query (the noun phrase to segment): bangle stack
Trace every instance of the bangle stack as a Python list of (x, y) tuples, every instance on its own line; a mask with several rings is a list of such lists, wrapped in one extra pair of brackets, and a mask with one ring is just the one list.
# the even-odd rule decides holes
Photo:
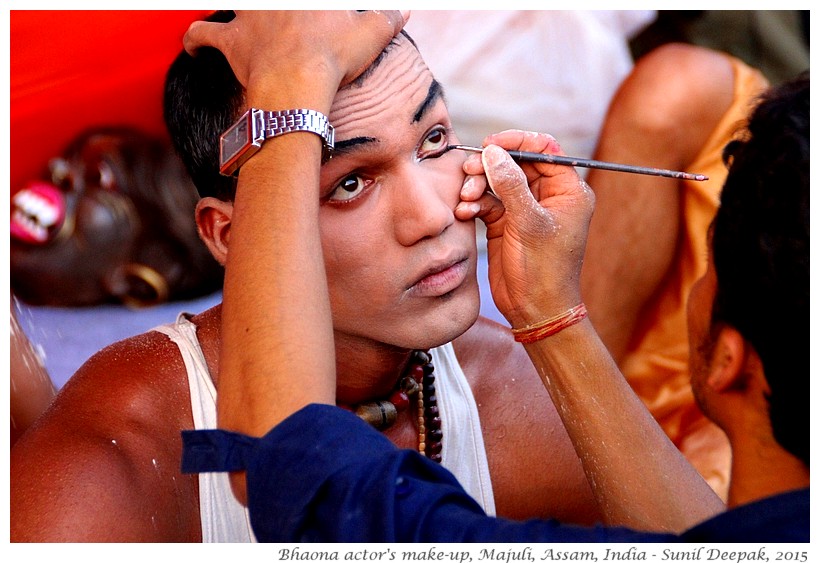
[(587, 310), (583, 302), (556, 316), (522, 328), (513, 328), (512, 332), (516, 341), (526, 344), (538, 341), (553, 335), (568, 327), (577, 323), (587, 317)]

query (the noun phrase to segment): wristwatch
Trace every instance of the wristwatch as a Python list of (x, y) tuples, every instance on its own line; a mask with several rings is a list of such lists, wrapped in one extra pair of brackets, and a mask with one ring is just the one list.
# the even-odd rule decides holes
[(330, 158), (334, 143), (334, 129), (325, 115), (317, 111), (308, 109), (295, 109), (280, 111), (268, 111), (252, 108), (246, 112), (226, 131), (220, 136), (220, 171), (223, 175), (232, 176), (237, 174), (240, 167), (254, 154), (258, 151), (266, 139), (297, 131), (308, 131), (319, 135), (323, 141), (323, 162)]

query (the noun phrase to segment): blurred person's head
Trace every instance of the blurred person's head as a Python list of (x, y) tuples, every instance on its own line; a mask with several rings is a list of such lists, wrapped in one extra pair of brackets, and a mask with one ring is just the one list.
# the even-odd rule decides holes
[(222, 269), (199, 239), (194, 221), (197, 193), (178, 158), (166, 143), (129, 128), (95, 128), (81, 134), (68, 146), (63, 155), (49, 162), (50, 179), (31, 182), (15, 193), (11, 203), (11, 286), (14, 293), (29, 304), (57, 306), (84, 306), (118, 302), (139, 306), (206, 295), (222, 287)]
[(724, 157), (730, 168), (711, 230), (708, 272), (695, 286), (690, 297), (690, 335), (693, 387), (702, 409), (732, 437), (733, 432), (751, 432), (749, 413), (743, 414), (743, 409), (756, 409), (779, 446), (809, 466), (810, 403), (809, 333), (809, 75), (805, 74), (767, 93), (753, 112), (742, 137), (726, 146)]

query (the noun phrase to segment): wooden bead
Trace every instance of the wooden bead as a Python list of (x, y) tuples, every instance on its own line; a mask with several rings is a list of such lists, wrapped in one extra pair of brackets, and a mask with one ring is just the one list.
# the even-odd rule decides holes
[(393, 404), (398, 411), (402, 412), (409, 407), (409, 397), (404, 391), (400, 390), (395, 392), (390, 396), (389, 402)]
[[(355, 414), (379, 430), (386, 428), (395, 423), (398, 417), (398, 412), (406, 410), (410, 405), (410, 397), (416, 396), (418, 432), (419, 436), (418, 451), (437, 463), (441, 462), (443, 432), (441, 428), (441, 420), (435, 392), (435, 378), (431, 355), (426, 351), (416, 350), (412, 354), (408, 365), (395, 390), (387, 400), (364, 403), (355, 408)], [(344, 408), (353, 409), (340, 405)]]

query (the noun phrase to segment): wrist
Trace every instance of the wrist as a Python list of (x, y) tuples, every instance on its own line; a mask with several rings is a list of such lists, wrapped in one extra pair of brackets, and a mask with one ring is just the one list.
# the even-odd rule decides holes
[(245, 94), (245, 106), (275, 110), (281, 110), (301, 107), (313, 109), (328, 115), (341, 80), (333, 72), (316, 70), (324, 65), (318, 65), (307, 72), (302, 64), (290, 64), (286, 67), (278, 70), (268, 69), (261, 73), (254, 73), (249, 79)]
[(532, 294), (514, 301), (521, 304), (503, 312), (512, 328), (521, 328), (539, 323), (547, 319), (563, 313), (583, 302), (579, 291), (563, 289), (546, 293)]
[(569, 308), (560, 313), (544, 318), (536, 322), (521, 326), (513, 326), (512, 331), (515, 340), (524, 344), (528, 344), (539, 341), (554, 335), (584, 320), (588, 316), (587, 309), (582, 301), (576, 305)]

